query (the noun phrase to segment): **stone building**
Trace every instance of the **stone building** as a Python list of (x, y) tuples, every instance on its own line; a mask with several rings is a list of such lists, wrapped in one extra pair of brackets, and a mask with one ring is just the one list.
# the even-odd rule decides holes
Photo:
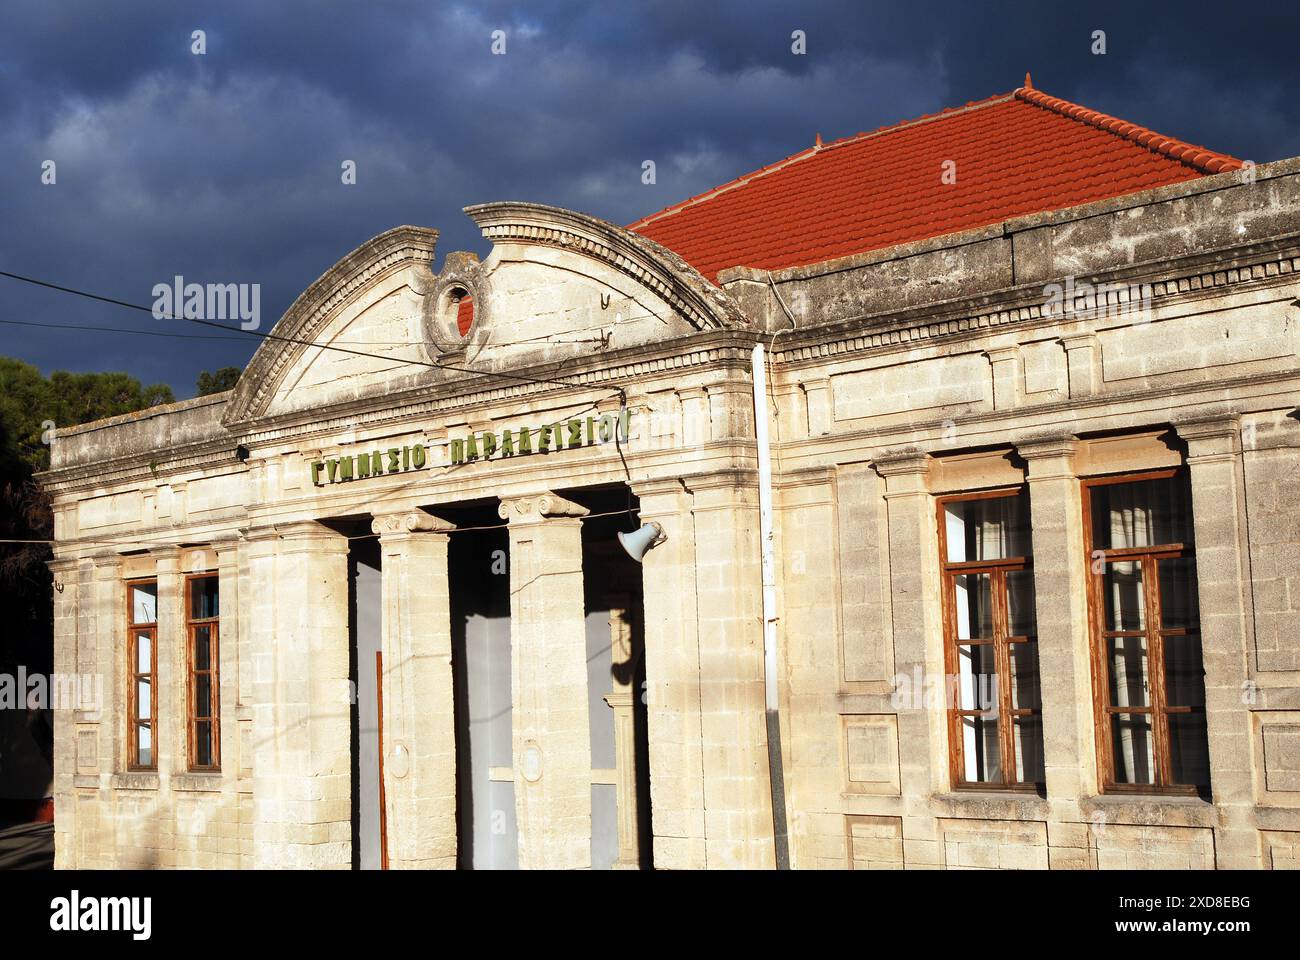
[[(496, 202), (466, 209), (492, 245), (487, 259), (452, 252), (434, 272), (435, 230), (401, 226), (364, 243), (306, 289), (262, 343), (234, 390), (58, 432), (47, 483), (56, 516), (56, 671), (103, 678), (102, 703), (57, 716), (56, 856), (59, 867), (381, 867), (932, 868), (1293, 867), (1300, 861), (1300, 429), (1297, 423), (1300, 159), (1253, 166), (1025, 88), (806, 151), (624, 228), (564, 209)], [(617, 538), (649, 523), (642, 540), (639, 565)]]

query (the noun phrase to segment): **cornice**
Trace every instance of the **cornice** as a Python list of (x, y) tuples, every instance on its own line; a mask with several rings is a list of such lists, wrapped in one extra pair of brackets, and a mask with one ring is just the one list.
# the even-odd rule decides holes
[[(1035, 284), (1006, 289), (995, 294), (969, 297), (814, 326), (785, 333), (772, 352), (776, 364), (789, 365), (957, 336), (1011, 325), (1036, 323), (1057, 324), (1075, 319), (1084, 320), (1099, 308), (1096, 297), (1078, 298), (1073, 313), (1052, 312), (1043, 294), (1044, 284)], [(1096, 288), (1107, 285), (1150, 285), (1152, 301), (1178, 302), (1179, 298), (1202, 296), (1204, 291), (1221, 290), (1300, 274), (1300, 250), (1273, 250), (1237, 261), (1229, 252), (1227, 267), (1223, 250), (1178, 261), (1185, 269), (1152, 273), (1151, 266), (1170, 262), (1161, 261), (1078, 278)]]

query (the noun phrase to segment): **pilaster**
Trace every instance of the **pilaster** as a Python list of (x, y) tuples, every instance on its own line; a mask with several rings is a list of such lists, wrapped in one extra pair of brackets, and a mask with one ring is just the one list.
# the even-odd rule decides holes
[(1174, 428), (1188, 446), (1187, 461), (1191, 484), (1212, 794), (1225, 815), (1216, 829), (1215, 850), (1217, 865), (1226, 868), (1258, 868), (1261, 864), (1258, 833), (1253, 824), (1252, 728), (1244, 691), (1250, 676), (1249, 652), (1253, 646), (1252, 604), (1245, 516), (1245, 491), (1240, 446), (1240, 422), (1234, 414), (1177, 421)]
[(392, 868), (455, 868), (457, 853), (455, 723), (448, 562), (449, 533), (455, 525), (417, 510), (374, 517), (372, 529), (379, 537), (382, 559), (383, 743), (387, 836), (389, 864)]
[(588, 703), (581, 531), (586, 509), (549, 492), (503, 500), (499, 514), (508, 521), (510, 548), (512, 672), (515, 707), (513, 715), (514, 776), (521, 868), (583, 869), (591, 866), (591, 754)]

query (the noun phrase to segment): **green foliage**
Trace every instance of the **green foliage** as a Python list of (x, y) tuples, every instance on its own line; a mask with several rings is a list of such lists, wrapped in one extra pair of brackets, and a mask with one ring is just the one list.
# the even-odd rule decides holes
[(197, 381), (197, 396), (203, 396), (223, 392), (234, 388), (241, 373), (240, 368), (231, 366), (218, 369), (214, 374), (202, 370)]
[(7, 476), (17, 460), (27, 466), (30, 472), (46, 469), (49, 464), (49, 426), (69, 427), (174, 401), (172, 390), (165, 383), (143, 387), (138, 380), (124, 373), (74, 373), (56, 371), (47, 379), (31, 364), (0, 356), (0, 470), (0, 476)]
[[(46, 379), (35, 366), (13, 359), (0, 356), (0, 539), (45, 541), (53, 536), (53, 522), (49, 502), (33, 475), (48, 468), (53, 427), (67, 427), (143, 409), (175, 399), (170, 388), (162, 383), (146, 387), (126, 373), (73, 373), (57, 370)], [(18, 662), (48, 669), (51, 641), (51, 615), (50, 577), (45, 565), (52, 555), (47, 544), (0, 544), (0, 617), (12, 628), (0, 643), (0, 664)]]

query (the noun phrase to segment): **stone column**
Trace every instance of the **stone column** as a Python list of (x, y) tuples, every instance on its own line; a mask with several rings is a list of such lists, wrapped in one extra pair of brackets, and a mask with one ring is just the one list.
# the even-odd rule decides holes
[(351, 864), (351, 772), (347, 538), (311, 521), (251, 529), (245, 533), (249, 558), (249, 638), (253, 664), (254, 836), (255, 866), (262, 868), (349, 868)]
[(218, 638), (220, 764), (227, 776), (235, 776), (248, 760), (241, 760), (241, 741), (238, 709), (241, 666), (239, 658), (240, 640), (240, 604), (238, 566), (238, 541), (224, 540), (212, 544), (217, 560), (219, 611), (220, 616)]
[[(775, 846), (765, 704), (763, 615), (756, 472), (726, 471), (694, 479), (695, 575), (699, 648), (699, 668), (707, 849), (710, 868), (775, 869)], [(677, 598), (648, 579), (649, 595), (665, 603), (675, 603)]]
[(609, 622), (611, 642), (611, 693), (603, 698), (613, 713), (615, 750), (617, 827), (619, 855), (613, 869), (640, 869), (634, 698), (638, 694), (634, 687), (632, 670), (635, 660), (633, 636), (635, 614), (629, 610), (627, 596), (612, 596)]
[(1218, 868), (1260, 868), (1259, 836), (1253, 824), (1252, 722), (1244, 693), (1250, 674), (1249, 653), (1252, 641), (1252, 606), (1245, 518), (1245, 492), (1238, 417), (1233, 415), (1175, 422), (1176, 433), (1187, 442), (1193, 513), (1212, 794), (1224, 815), (1214, 833)]
[[(888, 524), (889, 560), (895, 671), (912, 679), (945, 676), (938, 576), (938, 551), (934, 501), (928, 490), (929, 457), (918, 450), (898, 450), (872, 459), (885, 482)], [(943, 866), (945, 861), (930, 804), (930, 796), (948, 789), (947, 763), (946, 706), (921, 695), (923, 688), (898, 709), (898, 728), (903, 819), (904, 859), (908, 867)]]
[(521, 868), (583, 869), (591, 866), (591, 762), (582, 563), (581, 520), (588, 510), (548, 492), (502, 501), (499, 514), (509, 522), (511, 607), (514, 778)]
[(77, 668), (80, 673), (96, 673), (103, 676), (104, 701), (102, 714), (98, 719), (96, 734), (99, 763), (95, 772), (100, 775), (125, 771), (127, 762), (126, 723), (128, 682), (125, 675), (126, 657), (126, 593), (122, 576), (122, 557), (106, 550), (93, 556), (90, 570), (83, 566), (78, 616)]
[(374, 518), (371, 529), (379, 535), (382, 558), (383, 762), (389, 868), (455, 868), (457, 855), (455, 726), (448, 560), (449, 533), (455, 525), (417, 510)]
[(656, 521), (663, 529), (667, 540), (643, 556), (644, 611), (643, 620), (646, 666), (646, 692), (654, 865), (664, 869), (703, 869), (709, 865), (705, 841), (705, 812), (701, 722), (700, 669), (696, 607), (695, 527), (692, 495), (675, 479), (638, 484), (633, 488), (640, 500), (640, 517), (643, 522)]
[[(1028, 462), (1033, 561), (1047, 797), (1054, 807), (1054, 820), (1080, 821), (1078, 799), (1098, 792), (1087, 600), (1089, 545), (1084, 543), (1081, 491), (1074, 464), (1077, 441), (1071, 436), (1036, 438), (1016, 445), (1017, 453)], [(1086, 851), (1052, 848), (1051, 867), (1087, 867)]]

